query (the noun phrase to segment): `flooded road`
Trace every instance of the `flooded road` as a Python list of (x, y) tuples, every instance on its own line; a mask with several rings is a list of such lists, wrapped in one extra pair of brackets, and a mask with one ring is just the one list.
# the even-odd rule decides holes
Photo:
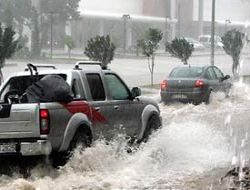
[[(239, 83), (234, 86), (232, 94), (228, 99), (222, 94), (213, 94), (211, 104), (207, 105), (203, 104), (197, 106), (190, 104), (177, 104), (166, 105), (159, 103), (163, 120), (163, 125), (162, 129), (152, 135), (148, 143), (144, 144), (137, 150), (131, 153), (127, 153), (126, 148), (126, 141), (122, 135), (107, 145), (104, 141), (100, 140), (94, 143), (91, 148), (87, 148), (84, 152), (76, 151), (74, 155), (67, 165), (57, 170), (49, 166), (49, 164), (40, 164), (31, 169), (31, 176), (24, 180), (18, 170), (12, 172), (12, 176), (1, 175), (0, 180), (0, 189), (7, 190), (30, 190), (34, 189), (41, 190), (80, 190), (102, 190), (106, 189), (129, 190), (133, 189), (140, 190), (162, 189), (167, 190), (188, 190), (213, 189), (215, 190), (226, 189), (230, 186), (228, 180), (221, 181), (221, 177), (225, 175), (228, 170), (236, 165), (243, 165), (247, 164), (250, 154), (249, 131), (250, 115), (250, 90), (248, 86)], [(159, 93), (157, 89), (153, 94), (147, 95), (159, 101)]]

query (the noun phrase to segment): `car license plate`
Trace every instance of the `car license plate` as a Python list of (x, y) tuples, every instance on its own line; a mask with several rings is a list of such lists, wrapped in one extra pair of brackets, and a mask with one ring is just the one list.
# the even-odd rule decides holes
[(186, 99), (187, 97), (188, 96), (181, 94), (177, 94), (179, 95), (173, 95), (172, 98), (175, 99)]
[(16, 143), (7, 143), (3, 144), (0, 144), (0, 153), (15, 153), (16, 151)]

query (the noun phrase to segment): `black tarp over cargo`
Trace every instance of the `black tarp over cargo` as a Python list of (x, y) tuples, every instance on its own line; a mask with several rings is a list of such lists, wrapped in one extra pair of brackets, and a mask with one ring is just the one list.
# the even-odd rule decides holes
[(41, 79), (33, 84), (26, 90), (27, 98), (29, 103), (42, 102), (69, 102), (73, 99), (71, 95), (71, 89), (67, 82), (60, 76), (58, 75), (48, 75), (46, 76), (45, 76)]

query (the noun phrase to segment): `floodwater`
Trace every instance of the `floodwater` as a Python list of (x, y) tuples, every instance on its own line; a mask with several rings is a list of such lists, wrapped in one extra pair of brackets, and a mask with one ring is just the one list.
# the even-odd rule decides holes
[[(29, 177), (24, 179), (18, 170), (13, 170), (12, 176), (2, 174), (0, 178), (0, 189), (7, 190), (34, 190), (107, 190), (198, 190), (203, 189), (215, 190), (226, 189), (230, 187), (230, 181), (227, 179), (221, 180), (228, 170), (236, 165), (244, 165), (248, 163), (250, 153), (248, 151), (250, 147), (249, 143), (250, 103), (250, 87), (241, 83), (235, 84), (230, 97), (226, 99), (223, 94), (212, 94), (212, 99), (209, 105), (202, 104), (197, 106), (190, 104), (180, 104), (165, 105), (159, 103), (163, 120), (163, 125), (162, 129), (152, 135), (148, 143), (142, 145), (136, 150), (131, 153), (127, 153), (126, 148), (126, 141), (121, 134), (117, 138), (108, 144), (101, 140), (95, 142), (91, 148), (87, 148), (84, 152), (76, 151), (71, 159), (65, 166), (58, 169), (54, 169), (47, 164), (40, 164), (32, 168)], [(158, 101), (160, 100), (158, 91), (153, 92), (153, 97)]]

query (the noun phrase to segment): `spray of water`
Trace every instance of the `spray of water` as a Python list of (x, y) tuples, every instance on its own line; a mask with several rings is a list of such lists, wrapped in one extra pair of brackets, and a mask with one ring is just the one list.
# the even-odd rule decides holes
[[(153, 134), (146, 144), (142, 144), (138, 149), (132, 153), (127, 153), (127, 145), (124, 136), (119, 136), (108, 144), (103, 140), (96, 141), (92, 147), (88, 148), (84, 151), (77, 150), (69, 162), (63, 167), (58, 170), (53, 169), (47, 165), (38, 165), (31, 172), (31, 176), (27, 179), (22, 179), (18, 173), (11, 177), (5, 176), (0, 177), (1, 189), (9, 190), (16, 189), (40, 189), (44, 190), (82, 189), (184, 189), (192, 189), (186, 183), (186, 179), (195, 178), (217, 168), (230, 168), (231, 163), (235, 165), (239, 164), (243, 166), (247, 163), (249, 155), (248, 128), (249, 100), (248, 89), (243, 83), (236, 83), (233, 87), (230, 98), (226, 98), (222, 93), (212, 94), (212, 99), (211, 104), (207, 105), (203, 104), (197, 106), (190, 104), (175, 104), (167, 106), (160, 103), (161, 112), (163, 119), (163, 128)], [(159, 93), (155, 92), (154, 98), (159, 101)], [(216, 189), (212, 183), (209, 189)]]

